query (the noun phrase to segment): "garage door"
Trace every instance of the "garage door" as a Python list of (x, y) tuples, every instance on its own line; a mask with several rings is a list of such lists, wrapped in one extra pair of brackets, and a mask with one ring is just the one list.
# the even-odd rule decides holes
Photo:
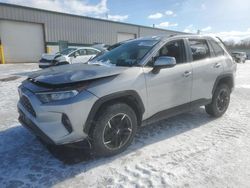
[(22, 22), (6, 21), (0, 20), (0, 37), (4, 48), (5, 58), (6, 63), (32, 62), (36, 62), (40, 59), (42, 52), (43, 54), (45, 49), (44, 46), (44, 39), (43, 28), (41, 24), (37, 24)]
[(117, 37), (117, 41), (120, 42), (125, 41), (131, 39), (135, 39), (136, 38), (136, 34), (128, 33), (118, 33)]

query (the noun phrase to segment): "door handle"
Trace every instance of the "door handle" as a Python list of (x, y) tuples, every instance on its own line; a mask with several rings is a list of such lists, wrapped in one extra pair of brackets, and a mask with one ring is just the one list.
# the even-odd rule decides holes
[(217, 68), (221, 67), (221, 63), (215, 63), (214, 68)]
[(183, 74), (184, 77), (188, 77), (193, 73), (190, 71), (185, 71)]

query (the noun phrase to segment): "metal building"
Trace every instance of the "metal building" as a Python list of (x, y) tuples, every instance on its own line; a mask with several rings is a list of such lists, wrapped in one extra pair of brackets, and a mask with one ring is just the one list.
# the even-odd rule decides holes
[(167, 30), (131, 24), (111, 21), (81, 16), (62, 13), (50, 11), (3, 3), (0, 3), (0, 38), (3, 48), (6, 63), (27, 62), (37, 62), (41, 56), (41, 54), (47, 51), (54, 52), (59, 51), (59, 48), (63, 48), (69, 46), (79, 46), (90, 45), (94, 43), (104, 43), (110, 45), (125, 40), (145, 36), (161, 34), (169, 35), (182, 33), (180, 32)]

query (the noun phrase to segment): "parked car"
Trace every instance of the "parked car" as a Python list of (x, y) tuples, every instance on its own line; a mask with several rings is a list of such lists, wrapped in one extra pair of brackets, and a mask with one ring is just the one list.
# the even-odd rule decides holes
[(113, 49), (114, 49), (130, 41), (132, 39), (128, 39), (130, 40), (127, 40), (120, 42), (114, 44), (108, 47), (107, 50), (110, 51)]
[(95, 43), (95, 44), (90, 47), (92, 47), (97, 49), (101, 51), (106, 51), (109, 46), (110, 45), (108, 45), (101, 43)]
[[(108, 52), (122, 45), (123, 44), (124, 44), (128, 41), (122, 41), (124, 42), (119, 42), (109, 46), (106, 48), (104, 48), (100, 51), (102, 52), (100, 52), (94, 57), (90, 59), (91, 61), (100, 56), (103, 55), (103, 54)], [(101, 49), (100, 47), (99, 49)]]
[(234, 60), (238, 63), (242, 63), (240, 62), (245, 63), (247, 58), (247, 54), (244, 52), (232, 52), (232, 56)]
[(50, 69), (39, 71), (32, 75), (19, 86), (20, 99), (18, 103), (19, 121), (43, 140), (51, 144), (60, 145), (86, 140), (90, 142), (92, 148), (96, 155), (109, 156), (122, 152), (130, 145), (139, 127), (185, 112), (196, 107), (204, 106), (207, 113), (212, 116), (219, 117), (225, 113), (229, 105), (230, 95), (234, 87), (234, 78), (236, 70), (236, 64), (221, 42), (217, 38), (195, 35), (180, 35), (171, 37), (151, 37), (132, 40), (96, 58), (89, 64), (78, 64), (61, 66)]
[(95, 48), (89, 47), (82, 47), (78, 48), (68, 48), (62, 51), (55, 54), (43, 54), (41, 59), (39, 62), (39, 67), (41, 68), (45, 68), (53, 66), (63, 65), (66, 64), (83, 63), (87, 63), (89, 59), (93, 58), (94, 56), (100, 52), (100, 50)]

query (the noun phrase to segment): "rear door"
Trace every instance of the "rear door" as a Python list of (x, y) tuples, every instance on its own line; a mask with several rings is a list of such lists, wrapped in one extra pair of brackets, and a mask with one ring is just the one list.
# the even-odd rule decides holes
[(219, 56), (215, 56), (215, 55), (212, 48), (206, 39), (200, 39), (193, 38), (195, 39), (189, 39), (189, 48), (191, 55), (192, 60), (193, 76), (193, 81), (192, 92), (191, 101), (203, 100), (212, 98), (212, 92), (214, 84), (216, 79), (223, 71), (223, 57)]
[(72, 60), (72, 63), (85, 63), (89, 60), (89, 56), (87, 54), (87, 50), (85, 49), (80, 49), (76, 51)]
[(148, 97), (148, 116), (151, 116), (158, 112), (159, 112), (191, 102), (190, 101), (191, 96), (192, 80), (192, 70), (191, 63), (187, 61), (187, 57), (185, 45), (183, 40), (176, 40), (165, 43), (157, 53), (153, 59), (163, 56), (168, 56), (175, 57), (176, 61), (176, 66), (169, 68), (160, 69), (159, 73), (153, 73), (152, 70), (153, 62), (148, 62), (148, 65), (144, 67), (144, 73), (146, 81)]

